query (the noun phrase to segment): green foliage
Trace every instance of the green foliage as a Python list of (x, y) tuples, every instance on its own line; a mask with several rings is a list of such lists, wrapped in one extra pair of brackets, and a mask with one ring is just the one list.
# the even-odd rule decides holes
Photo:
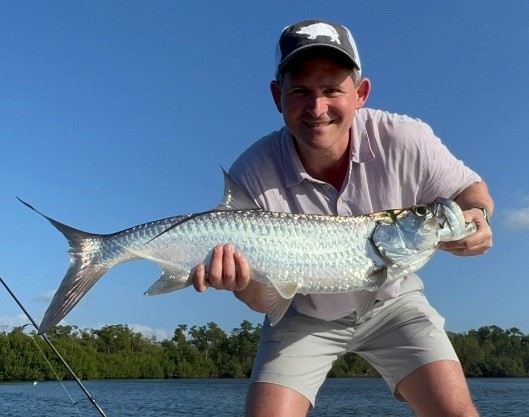
[(500, 377), (513, 376), (529, 376), (529, 335), (525, 335), (516, 328), (504, 330), (496, 326), (483, 327), (461, 334), (448, 334), (463, 366), (464, 371), (467, 376), (496, 376)]
[[(153, 338), (148, 338), (124, 325), (110, 325), (97, 330), (87, 329), (81, 330), (74, 326), (57, 326), (51, 330), (48, 336), (57, 349), (81, 379), (216, 377), (246, 377), (250, 375), (262, 325), (256, 325), (244, 320), (240, 327), (233, 330), (228, 334), (212, 321), (203, 326), (178, 325), (171, 340), (157, 341)], [(462, 333), (448, 333), (462, 363), (466, 376), (529, 376), (529, 337), (516, 328), (502, 329), (496, 326), (488, 326)], [(40, 336), (21, 327), (16, 327), (9, 332), (5, 329), (0, 330), (0, 381), (66, 379), (72, 378), (66, 369)], [(330, 377), (365, 376), (374, 376), (378, 373), (363, 359), (357, 355), (348, 353), (336, 361), (329, 373)]]
[(377, 372), (366, 360), (355, 354), (351, 353), (347, 353), (337, 360), (334, 364), (328, 375), (328, 376), (333, 377), (362, 376), (378, 376)]

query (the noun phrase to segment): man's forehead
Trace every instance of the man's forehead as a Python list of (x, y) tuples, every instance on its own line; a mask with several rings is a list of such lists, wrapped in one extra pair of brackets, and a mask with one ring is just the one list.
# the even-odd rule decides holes
[(287, 72), (296, 72), (307, 65), (309, 63), (315, 61), (326, 62), (331, 62), (336, 65), (344, 68), (348, 70), (352, 70), (355, 68), (353, 64), (340, 53), (327, 48), (314, 48), (301, 52), (288, 63), (281, 72), (284, 74)]
[(309, 86), (313, 87), (338, 86), (343, 84), (352, 82), (352, 77), (353, 69), (344, 67), (324, 58), (311, 58), (313, 59), (303, 61), (294, 67), (287, 68), (283, 76), (283, 82), (290, 87), (295, 86)]

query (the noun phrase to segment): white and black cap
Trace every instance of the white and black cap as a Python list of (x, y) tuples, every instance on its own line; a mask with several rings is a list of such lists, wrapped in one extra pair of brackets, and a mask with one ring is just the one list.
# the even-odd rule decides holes
[(334, 23), (317, 19), (298, 22), (286, 27), (282, 32), (277, 45), (276, 54), (276, 71), (280, 72), (290, 61), (294, 57), (301, 52), (313, 47), (328, 47), (342, 53), (345, 57), (349, 59), (353, 65), (361, 74), (361, 67), (360, 60), (355, 42), (349, 30), (344, 26)]

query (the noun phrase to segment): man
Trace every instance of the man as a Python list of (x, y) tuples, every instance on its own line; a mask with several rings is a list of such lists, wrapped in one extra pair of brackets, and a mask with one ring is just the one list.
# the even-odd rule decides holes
[[(361, 77), (361, 66), (355, 43), (349, 31), (344, 26), (318, 20), (298, 22), (284, 29), (278, 43), (276, 80), (271, 82), (271, 92), (277, 108), (283, 115), (285, 127), (261, 139), (242, 154), (230, 170), (231, 175), (263, 209), (274, 211), (355, 215), (431, 202), (438, 197), (454, 198), (464, 211), (465, 219), (477, 224), (477, 232), (461, 241), (444, 244), (443, 249), (459, 255), (476, 255), (484, 253), (492, 244), (492, 236), (488, 221), (494, 205), (484, 182), (445, 148), (427, 125), (418, 120), (381, 111), (363, 108), (370, 91), (370, 80)], [(355, 352), (369, 361), (382, 375), (397, 399), (407, 402), (418, 416), (476, 416), (477, 412), (472, 402), (460, 364), (443, 328), (444, 320), (428, 303), (422, 292), (422, 281), (412, 273), (406, 278), (387, 284), (378, 291), (376, 301), (368, 313), (357, 317), (357, 308), (364, 300), (365, 292), (337, 294), (296, 295), (293, 305), (282, 320), (272, 328), (265, 319), (246, 403), (246, 416), (305, 416), (314, 405), (316, 394), (334, 361), (347, 351)], [(210, 287), (234, 291), (236, 296), (256, 311), (266, 312), (267, 302), (262, 284), (250, 279), (252, 266), (229, 244), (216, 246), (208, 269), (203, 265), (198, 265), (192, 282), (199, 292)]]

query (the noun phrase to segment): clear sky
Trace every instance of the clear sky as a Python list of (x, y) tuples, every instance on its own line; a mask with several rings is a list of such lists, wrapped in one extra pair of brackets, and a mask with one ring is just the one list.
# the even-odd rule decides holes
[[(485, 256), (464, 259), (440, 252), (421, 272), (429, 299), (447, 318), (446, 329), (459, 332), (490, 324), (529, 332), (529, 279), (526, 262), (529, 252), (529, 2), (523, 0), (503, 2), (482, 0), (443, 2), (441, 7), (425, 1), (232, 1), (59, 1), (37, 2), (3, 0), (0, 5), (0, 274), (39, 322), (68, 266), (67, 243), (59, 231), (15, 200), (18, 195), (48, 215), (80, 229), (105, 234), (162, 217), (206, 210), (217, 204), (223, 190), (220, 166), (228, 168), (240, 152), (260, 137), (283, 126), (267, 88), (274, 71), (275, 42), (283, 27), (298, 20), (317, 17), (340, 22), (351, 29), (359, 47), (365, 76), (370, 78), (374, 87), (367, 106), (416, 117), (428, 122), (450, 150), (486, 180), (497, 203), (494, 219), (495, 245)], [(260, 323), (262, 316), (252, 312), (230, 294), (211, 290), (201, 295), (190, 289), (152, 298), (141, 295), (160, 274), (158, 266), (144, 261), (121, 265), (105, 275), (67, 317), (65, 323), (89, 329), (109, 324), (126, 324), (159, 338), (170, 337), (178, 324), (203, 325), (213, 320), (228, 332), (245, 320)], [(7, 293), (0, 286), (0, 327), (28, 323)]]

